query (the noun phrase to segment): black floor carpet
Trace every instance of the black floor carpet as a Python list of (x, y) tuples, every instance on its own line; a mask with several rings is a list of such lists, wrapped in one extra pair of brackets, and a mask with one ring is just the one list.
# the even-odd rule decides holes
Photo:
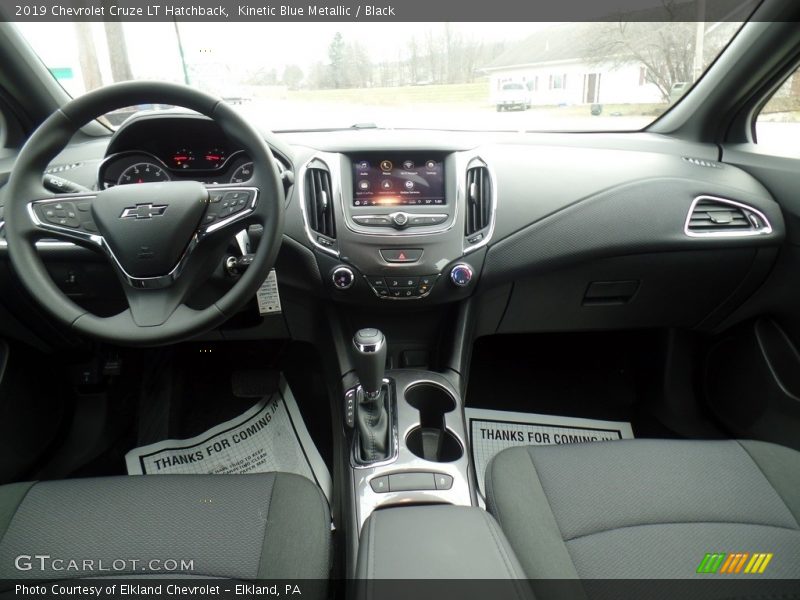
[(674, 437), (673, 433), (665, 427), (649, 412), (646, 399), (650, 394), (649, 388), (656, 384), (657, 365), (652, 364), (655, 341), (648, 332), (598, 333), (507, 335), (486, 337), (477, 341), (473, 353), (466, 398), (466, 406), (501, 410), (632, 422), (635, 437)]
[(129, 363), (134, 373), (128, 373), (129, 392), (138, 397), (138, 407), (135, 399), (126, 419), (127, 427), (120, 431), (104, 453), (77, 470), (72, 476), (101, 476), (126, 474), (124, 456), (133, 447), (168, 439), (190, 438), (243, 413), (267, 395), (277, 390), (281, 372), (288, 381), (310, 435), (329, 469), (332, 465), (332, 441), (330, 405), (324, 382), (320, 359), (312, 346), (299, 343), (258, 341), (250, 343), (186, 344), (166, 349), (142, 351), (141, 363)]

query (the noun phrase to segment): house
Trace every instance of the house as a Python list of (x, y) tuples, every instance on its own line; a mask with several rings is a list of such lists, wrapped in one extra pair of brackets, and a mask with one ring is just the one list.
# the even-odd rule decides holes
[(482, 69), (489, 77), (492, 102), (503, 85), (508, 82), (523, 83), (530, 90), (531, 105), (551, 105), (645, 103), (664, 103), (663, 93), (649, 80), (646, 67), (636, 60), (617, 60), (605, 64), (591, 58), (593, 38), (598, 33), (594, 23), (569, 23), (540, 30), (521, 42), (511, 47)]

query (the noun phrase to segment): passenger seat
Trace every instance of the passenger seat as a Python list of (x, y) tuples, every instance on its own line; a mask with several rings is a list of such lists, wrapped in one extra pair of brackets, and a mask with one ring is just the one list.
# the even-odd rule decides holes
[[(800, 578), (800, 452), (785, 447), (757, 441), (732, 441), (627, 440), (563, 446), (514, 447), (498, 453), (486, 469), (487, 505), (505, 533), (529, 579), (602, 579), (613, 578), (679, 579), (709, 576), (698, 570), (707, 553), (772, 554), (760, 578)], [(751, 559), (741, 559), (741, 575)]]

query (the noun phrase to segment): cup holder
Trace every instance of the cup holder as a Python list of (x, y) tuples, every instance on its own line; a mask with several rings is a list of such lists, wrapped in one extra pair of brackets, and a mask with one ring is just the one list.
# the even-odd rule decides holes
[(406, 447), (416, 456), (425, 460), (435, 462), (452, 462), (458, 460), (463, 454), (463, 449), (456, 436), (445, 427), (445, 414), (452, 411), (456, 408), (456, 401), (445, 389), (438, 385), (424, 383), (414, 385), (406, 390), (405, 399), (411, 406), (419, 411), (419, 425), (411, 430), (406, 437)]

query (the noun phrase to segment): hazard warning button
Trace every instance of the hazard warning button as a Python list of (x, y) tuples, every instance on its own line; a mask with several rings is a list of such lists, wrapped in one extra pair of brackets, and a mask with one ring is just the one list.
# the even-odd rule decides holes
[(421, 258), (423, 253), (423, 249), (381, 249), (380, 254), (385, 261), (391, 263), (411, 263), (419, 261)]

